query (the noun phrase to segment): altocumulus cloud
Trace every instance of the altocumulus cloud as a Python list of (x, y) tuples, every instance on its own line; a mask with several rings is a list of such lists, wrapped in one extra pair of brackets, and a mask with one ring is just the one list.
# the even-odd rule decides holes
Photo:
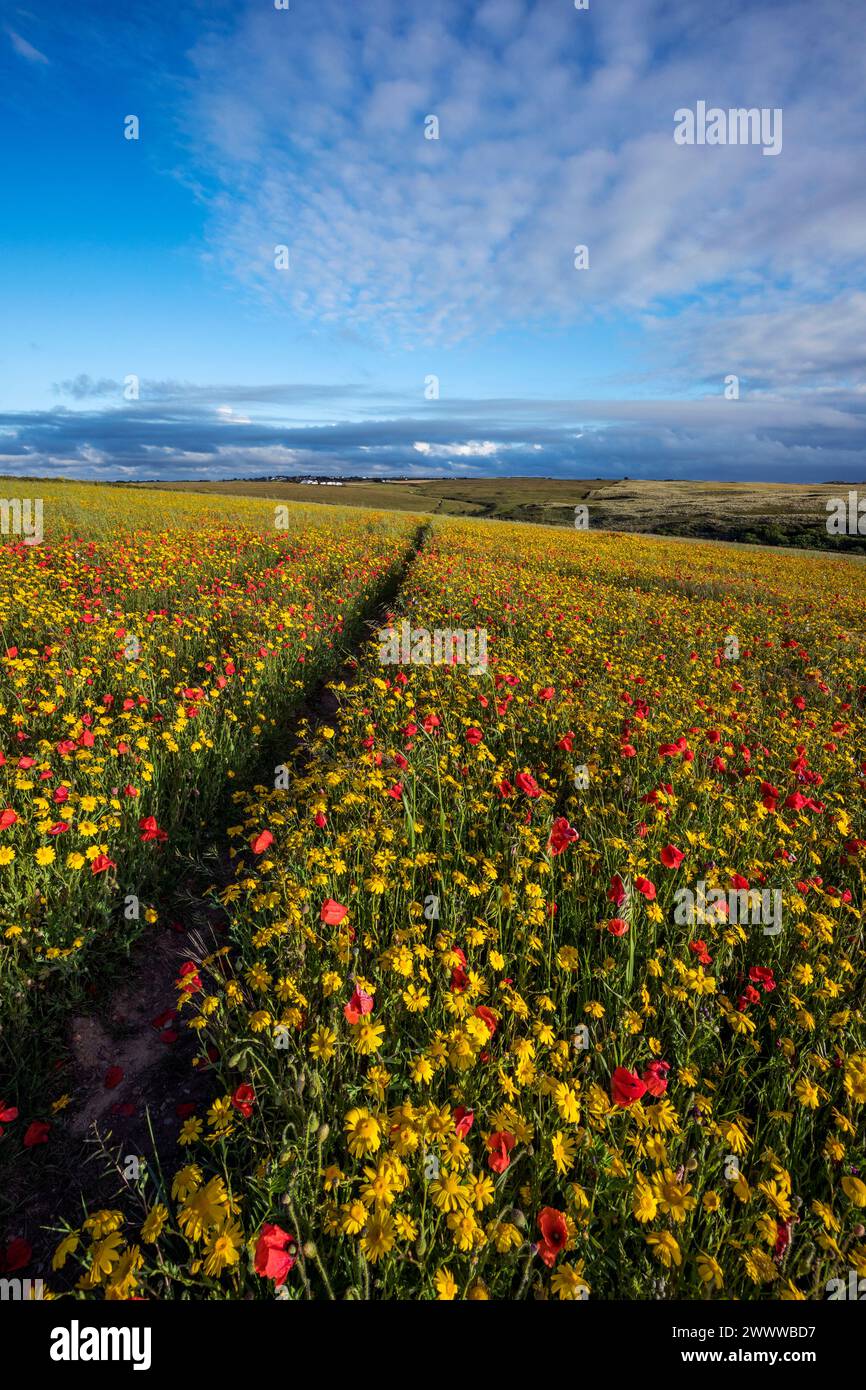
[[(862, 276), (866, 223), (866, 186), (854, 176), (865, 155), (862, 19), (847, 0), (824, 0), (819, 17), (812, 0), (708, 5), (706, 0), (624, 0), (592, 7), (592, 22), (564, 0), (439, 0), (435, 7), (392, 0), (319, 0), (285, 21), (298, 26), (292, 42), (274, 42), (274, 12), (256, 2), (235, 5), (231, 20), (193, 45), (184, 120), (199, 165), (209, 173), (209, 251), (226, 269), (266, 298), (327, 323), (353, 325), (397, 343), (454, 338), (517, 323), (579, 322), (614, 308), (657, 321), (672, 363), (694, 350), (748, 370), (751, 345), (767, 378), (790, 377), (799, 346), (809, 346), (817, 301), (843, 296), (846, 336), (866, 329), (866, 303), (849, 291)], [(674, 111), (701, 98), (722, 107), (783, 107), (785, 136), (782, 157), (766, 161), (754, 147), (702, 148), (677, 146), (672, 139)], [(725, 342), (707, 353), (707, 328), (726, 312)], [(274, 242), (290, 248), (291, 274), (274, 273)], [(574, 244), (590, 246), (590, 273), (573, 270)], [(669, 321), (671, 303), (691, 308), (679, 329)], [(424, 139), (425, 117), (439, 121), (439, 140)]]

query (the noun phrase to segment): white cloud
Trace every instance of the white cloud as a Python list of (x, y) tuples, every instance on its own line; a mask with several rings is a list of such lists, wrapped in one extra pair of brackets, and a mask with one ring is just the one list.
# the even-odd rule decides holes
[(428, 457), (443, 458), (454, 456), (461, 457), (494, 457), (505, 446), (489, 441), (472, 441), (462, 444), (443, 444), (435, 445), (428, 442), (421, 441), (414, 443), (413, 448)]
[(15, 51), (18, 55), (31, 62), (49, 64), (48, 58), (14, 30), (7, 27), (6, 32)]
[[(771, 315), (827, 299), (862, 272), (866, 222), (866, 186), (852, 174), (864, 156), (863, 35), (859, 17), (841, 0), (828, 0), (819, 26), (810, 0), (741, 8), (735, 24), (707, 23), (706, 0), (624, 0), (583, 13), (551, 0), (486, 0), (472, 14), (457, 0), (418, 12), (390, 0), (317, 0), (287, 42), (278, 29), (286, 17), (251, 2), (238, 8), (236, 28), (209, 35), (191, 55), (195, 72), (188, 120), (216, 190), (210, 200), (209, 248), (227, 270), (275, 304), (343, 329), (357, 329), (402, 345), (434, 342), (536, 321), (574, 323), (617, 310), (643, 313), (652, 323), (663, 300), (693, 301), (680, 346), (700, 345), (706, 333), (702, 306), (725, 286), (733, 333), (736, 307)], [(759, 147), (683, 147), (673, 144), (673, 112), (701, 98), (722, 106), (782, 106), (786, 142), (778, 159), (763, 159)], [(291, 247), (291, 273), (273, 271), (273, 246), (283, 240)], [(573, 247), (590, 246), (590, 270), (573, 269)], [(440, 140), (424, 140), (425, 115), (439, 117)], [(808, 34), (808, 64), (793, 34)]]

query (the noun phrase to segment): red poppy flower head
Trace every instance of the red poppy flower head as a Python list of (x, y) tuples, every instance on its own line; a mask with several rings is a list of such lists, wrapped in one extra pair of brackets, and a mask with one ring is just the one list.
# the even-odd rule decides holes
[(30, 1262), (33, 1254), (32, 1247), (28, 1241), (21, 1237), (15, 1237), (5, 1247), (5, 1253), (0, 1252), (0, 1270), (7, 1274), (11, 1274), (26, 1267)]
[(256, 1098), (253, 1086), (248, 1083), (242, 1083), (236, 1089), (231, 1098), (231, 1104), (244, 1118), (248, 1118), (252, 1115), (253, 1107)]
[(510, 1165), (510, 1154), (516, 1142), (514, 1135), (507, 1131), (502, 1131), (491, 1134), (486, 1141), (488, 1151), (488, 1164), (491, 1170), (499, 1174), (505, 1172)]
[(526, 796), (532, 799), (538, 798), (542, 795), (542, 791), (535, 779), (529, 774), (521, 772), (516, 775), (515, 779), (515, 783), (518, 789), (523, 792)]
[(551, 1207), (544, 1207), (539, 1214), (538, 1222), (541, 1238), (537, 1247), (539, 1255), (548, 1267), (552, 1267), (558, 1255), (567, 1243), (568, 1231), (566, 1220), (563, 1213)]
[(614, 874), (611, 879), (607, 894), (607, 898), (619, 908), (627, 898), (627, 892), (620, 874)]
[(648, 1064), (643, 1074), (643, 1081), (650, 1095), (657, 1098), (661, 1096), (666, 1092), (668, 1084), (667, 1075), (670, 1069), (670, 1064), (660, 1060), (655, 1060)]
[(374, 1004), (374, 998), (356, 986), (349, 1003), (344, 1006), (344, 1016), (350, 1024), (357, 1024), (362, 1017), (372, 1012)]
[(646, 1093), (647, 1087), (644, 1081), (636, 1074), (623, 1067), (618, 1067), (614, 1072), (611, 1078), (611, 1094), (614, 1104), (625, 1108), (638, 1100)]
[(30, 1148), (48, 1142), (48, 1135), (51, 1127), (48, 1122), (40, 1121), (33, 1121), (28, 1127), (23, 1138), (23, 1143), (25, 1147)]
[(337, 925), (342, 922), (348, 913), (348, 908), (329, 897), (323, 902), (320, 913), (320, 918), (321, 922), (327, 925)]
[(474, 1122), (474, 1110), (461, 1105), (456, 1107), (454, 1111), (455, 1132), (459, 1139), (465, 1139), (471, 1129)]
[(639, 876), (635, 881), (635, 888), (644, 896), (647, 901), (655, 901), (657, 894), (655, 886), (650, 880)]
[(265, 1224), (262, 1228), (256, 1248), (254, 1260), (255, 1271), (260, 1277), (272, 1280), (277, 1288), (283, 1285), (297, 1258), (297, 1242), (295, 1237), (276, 1224)]
[(559, 817), (554, 820), (547, 843), (547, 848), (552, 856), (557, 856), (565, 851), (569, 845), (579, 839), (579, 834), (569, 823), (566, 817)]
[(497, 1026), (497, 1019), (491, 1010), (486, 1006), (482, 1005), (478, 1005), (474, 1011), (475, 1016), (482, 1020), (485, 1024), (489, 1031), (491, 1036), (495, 1033)]

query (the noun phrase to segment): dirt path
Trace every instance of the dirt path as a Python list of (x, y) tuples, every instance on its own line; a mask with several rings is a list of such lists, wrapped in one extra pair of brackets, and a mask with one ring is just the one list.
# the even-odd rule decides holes
[[(60, 1291), (66, 1286), (62, 1274), (51, 1274), (51, 1258), (59, 1240), (56, 1230), (63, 1220), (78, 1225), (82, 1210), (116, 1206), (137, 1163), (155, 1163), (169, 1175), (185, 1160), (177, 1140), (184, 1117), (193, 1112), (202, 1117), (215, 1094), (216, 1080), (212, 1066), (198, 1056), (197, 1035), (184, 1027), (175, 1010), (179, 972), (186, 961), (199, 965), (204, 957), (229, 941), (229, 921), (216, 896), (237, 873), (237, 861), (229, 859), (229, 841), (222, 830), (202, 850), (198, 867), (183, 872), (171, 901), (158, 903), (159, 923), (142, 933), (97, 1005), (69, 1020), (66, 1056), (55, 1065), (57, 1088), (72, 1099), (52, 1121), (51, 1143), (36, 1151), (34, 1166), (26, 1159), (10, 1172), (4, 1199), (13, 1214), (0, 1245), (21, 1236), (34, 1251), (26, 1273)], [(280, 761), (303, 763), (302, 724), (311, 729), (333, 718), (339, 703), (333, 685), (353, 682), (357, 665), (355, 653), (392, 607), (409, 568), (429, 532), (421, 526), (401, 568), (367, 614), (352, 647), (292, 713), (279, 735)], [(261, 766), (250, 784), (267, 780), (273, 774), (273, 758), (263, 753)]]

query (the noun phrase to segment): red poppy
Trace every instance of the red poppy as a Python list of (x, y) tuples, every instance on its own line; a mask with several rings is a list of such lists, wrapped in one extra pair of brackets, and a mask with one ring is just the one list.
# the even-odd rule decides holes
[(685, 857), (683, 852), (682, 852), (674, 846), (669, 844), (661, 850), (660, 858), (663, 865), (670, 869), (675, 869), (679, 867)]
[(120, 1067), (115, 1065), (108, 1068), (104, 1078), (104, 1085), (106, 1089), (114, 1089), (121, 1083), (124, 1078), (124, 1070)]
[(626, 899), (627, 895), (625, 886), (622, 879), (619, 874), (614, 874), (610, 881), (610, 885), (607, 892), (607, 898), (619, 908)]
[(198, 971), (198, 967), (194, 961), (186, 961), (180, 968), (177, 984), (183, 996), (187, 997), (203, 988), (202, 982)]
[(91, 862), (91, 871), (94, 876), (111, 868), (116, 868), (116, 863), (104, 854), (98, 854)]
[(18, 1109), (12, 1106), (7, 1106), (6, 1101), (0, 1101), (0, 1123), (10, 1123), (18, 1118), (19, 1113)]
[(156, 841), (163, 844), (168, 838), (166, 831), (160, 829), (154, 816), (141, 817), (138, 824), (141, 831), (140, 840), (144, 842)]
[(483, 741), (483, 732), (479, 727), (471, 726), (466, 733), (466, 740), (472, 745), (477, 745)]
[(465, 1139), (471, 1129), (474, 1122), (474, 1110), (461, 1105), (455, 1108), (454, 1112), (455, 1130), (456, 1134), (459, 1139)]
[(248, 1083), (242, 1083), (236, 1089), (231, 1098), (231, 1104), (244, 1118), (248, 1118), (252, 1115), (253, 1107), (256, 1098), (253, 1086)]
[(252, 852), (256, 855), (262, 854), (273, 842), (274, 837), (269, 830), (264, 830), (257, 835), (251, 842), (251, 846)]
[(516, 1143), (515, 1136), (506, 1130), (492, 1133), (486, 1140), (486, 1146), (488, 1150), (488, 1164), (492, 1171), (502, 1175), (510, 1165), (510, 1154)]
[(28, 1241), (21, 1237), (16, 1237), (11, 1240), (6, 1247), (4, 1255), (0, 1255), (0, 1267), (5, 1273), (10, 1274), (22, 1269), (29, 1264), (33, 1254), (32, 1247)]
[(616, 917), (611, 919), (607, 923), (607, 930), (616, 937), (620, 937), (626, 934), (629, 929), (629, 924), (622, 918)]
[(488, 1028), (491, 1036), (495, 1033), (497, 1026), (497, 1021), (495, 1015), (487, 1006), (480, 1005), (475, 1008), (474, 1012), (475, 1016), (482, 1020)]
[(566, 1244), (568, 1237), (567, 1224), (563, 1213), (551, 1207), (544, 1207), (539, 1214), (538, 1221), (541, 1237), (537, 1247), (538, 1253), (548, 1267), (553, 1267), (557, 1257)]
[(372, 1012), (374, 1001), (373, 997), (357, 987), (354, 992), (349, 1002), (344, 1008), (344, 1015), (350, 1024), (357, 1024), (362, 1017)]
[(771, 992), (776, 988), (776, 984), (771, 967), (754, 966), (749, 969), (749, 980), (756, 984), (760, 984), (765, 992)]
[(786, 1253), (790, 1244), (792, 1229), (792, 1221), (778, 1223), (777, 1228), (773, 1254), (777, 1260), (782, 1260)]
[(777, 800), (780, 794), (779, 790), (774, 786), (763, 780), (760, 787), (762, 799), (762, 803), (766, 809), (772, 812), (776, 810)]
[(653, 883), (649, 880), (643, 877), (638, 877), (635, 881), (635, 888), (649, 901), (654, 901), (656, 897), (656, 889)]
[(542, 791), (533, 777), (529, 774), (521, 772), (516, 775), (515, 779), (516, 787), (528, 797), (534, 799), (542, 795)]
[(31, 1148), (44, 1143), (48, 1142), (48, 1135), (51, 1127), (48, 1122), (38, 1121), (33, 1121), (28, 1127), (23, 1138), (24, 1147)]
[(625, 1108), (638, 1100), (646, 1093), (647, 1087), (637, 1074), (630, 1071), (624, 1067), (618, 1067), (614, 1072), (611, 1078), (611, 1094), (614, 1104)]
[(348, 908), (339, 903), (332, 898), (328, 898), (322, 905), (320, 913), (320, 919), (322, 923), (329, 925), (336, 925), (343, 921), (348, 913)]
[(260, 1277), (273, 1280), (276, 1287), (284, 1285), (288, 1274), (294, 1266), (297, 1256), (297, 1242), (295, 1237), (276, 1224), (265, 1224), (262, 1228), (256, 1248), (254, 1260), (255, 1271)]
[(668, 1085), (667, 1074), (670, 1069), (670, 1064), (660, 1060), (655, 1060), (647, 1065), (643, 1074), (643, 1080), (650, 1095), (657, 1098), (665, 1093)]
[(566, 817), (559, 817), (554, 820), (547, 842), (547, 849), (554, 857), (564, 852), (568, 845), (579, 839), (578, 832), (569, 823)]
[(5, 808), (0, 815), (0, 830), (6, 829), (17, 822), (18, 816), (16, 812), (10, 808)]

